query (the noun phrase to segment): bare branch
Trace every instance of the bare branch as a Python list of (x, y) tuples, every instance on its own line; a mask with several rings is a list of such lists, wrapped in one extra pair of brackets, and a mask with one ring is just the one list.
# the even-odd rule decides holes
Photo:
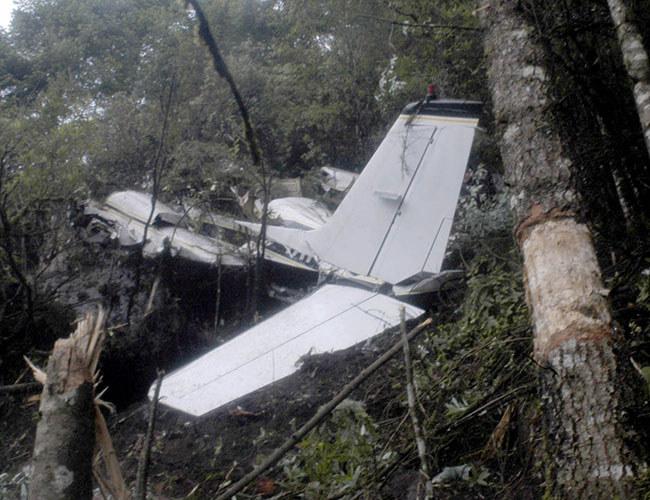
[(138, 467), (136, 500), (146, 500), (147, 480), (151, 447), (155, 422), (156, 413), (160, 390), (164, 374), (164, 370), (159, 370), (155, 388), (154, 396), (150, 405), (150, 411), (146, 437), (144, 442), (140, 461)]
[(199, 21), (199, 35), (211, 54), (215, 69), (220, 76), (226, 80), (234, 97), (244, 124), (245, 134), (252, 160), (253, 165), (260, 167), (263, 193), (263, 207), (260, 231), (256, 244), (256, 272), (253, 284), (251, 308), (254, 312), (257, 306), (258, 297), (264, 270), (264, 257), (266, 246), (266, 232), (268, 217), (268, 204), (270, 200), (270, 183), (265, 169), (265, 165), (258, 144), (255, 132), (252, 126), (248, 110), (229, 70), (219, 51), (206, 18), (197, 0), (185, 0), (185, 5), (191, 5), (194, 10)]
[(398, 21), (380, 17), (363, 14), (357, 14), (358, 17), (368, 18), (384, 22), (390, 24), (400, 26), (425, 29), (444, 30), (473, 31), (478, 32), (483, 31), (479, 28), (470, 26), (442, 24), (418, 23), (413, 23)]
[(400, 309), (400, 327), (407, 384), (407, 393), (409, 412), (414, 433), (420, 462), (420, 467), (418, 485), (418, 500), (421, 498), (420, 494), (424, 484), (424, 499), (429, 500), (432, 496), (432, 489), (430, 479), (430, 473), (427, 460), (426, 444), (417, 413), (416, 404), (417, 397), (413, 380), (412, 359), (409, 342), (406, 331), (405, 310), (403, 306)]

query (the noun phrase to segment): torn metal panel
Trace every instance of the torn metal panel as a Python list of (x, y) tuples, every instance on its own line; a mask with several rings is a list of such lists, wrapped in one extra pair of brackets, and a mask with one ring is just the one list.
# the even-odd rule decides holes
[(346, 191), (356, 181), (359, 176), (359, 174), (338, 168), (327, 166), (319, 168), (322, 176), (321, 185), (326, 192), (332, 189), (342, 192)]
[(452, 288), (462, 281), (466, 273), (461, 270), (448, 270), (435, 274), (421, 273), (404, 282), (392, 286), (393, 295), (397, 297), (405, 297), (426, 294)]
[(308, 230), (316, 229), (324, 225), (328, 221), (332, 214), (323, 203), (309, 198), (299, 197), (290, 197), (273, 200), (268, 205), (271, 220), (284, 227)]
[(181, 228), (167, 227), (158, 228), (150, 227), (147, 233), (147, 242), (142, 250), (145, 255), (154, 256), (160, 254), (165, 251), (169, 251), (172, 256), (178, 256), (188, 260), (210, 264), (220, 264), (233, 267), (240, 267), (246, 265), (246, 259), (242, 256), (241, 251), (237, 248), (214, 239), (203, 236)]
[[(162, 202), (156, 202), (151, 224), (147, 228), (147, 237), (142, 249), (144, 256), (153, 256), (168, 252), (173, 256), (178, 256), (192, 261), (210, 264), (220, 263), (224, 265), (238, 267), (245, 265), (245, 260), (237, 247), (193, 232), (187, 229), (187, 219)], [(146, 194), (133, 191), (124, 191), (111, 194), (102, 205), (90, 205), (86, 210), (86, 215), (92, 215), (109, 223), (106, 227), (122, 246), (131, 246), (141, 244), (145, 234), (145, 229), (151, 210), (151, 196)]]
[[(103, 209), (118, 218), (127, 219), (134, 219), (146, 222), (151, 212), (152, 204), (152, 199), (151, 195), (135, 191), (122, 191), (113, 193), (109, 195), (103, 205)], [(179, 227), (187, 228), (187, 221), (183, 216), (167, 205), (157, 200), (154, 209), (151, 221), (152, 225), (165, 223)]]
[(305, 355), (341, 350), (366, 340), (399, 323), (400, 308), (405, 306), (407, 319), (414, 318), (424, 314), (422, 310), (382, 295), (355, 288), (335, 285), (326, 285), (314, 293), (221, 346), (211, 351), (165, 378), (160, 393), (162, 403), (187, 413), (199, 416), (285, 377), (297, 371), (300, 359)]

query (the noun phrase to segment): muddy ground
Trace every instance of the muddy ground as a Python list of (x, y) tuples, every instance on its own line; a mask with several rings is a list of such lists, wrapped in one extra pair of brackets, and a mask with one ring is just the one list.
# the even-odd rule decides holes
[[(363, 369), (399, 338), (395, 332), (388, 332), (365, 344), (336, 353), (308, 357), (296, 374), (200, 418), (191, 417), (161, 405), (158, 410), (151, 455), (150, 486), (156, 498), (184, 498), (192, 492), (211, 498), (223, 487), (226, 479), (235, 480), (252, 469), (256, 462), (278, 446)], [(3, 445), (0, 450), (0, 463), (5, 464), (3, 470), (16, 473), (29, 463), (38, 415), (37, 403), (27, 401), (25, 395), (5, 395), (0, 397), (0, 433)], [(397, 355), (349, 397), (364, 402), (369, 412), (380, 426), (389, 426), (404, 414), (403, 399), (399, 385), (401, 356)], [(126, 481), (135, 484), (138, 458), (143, 445), (149, 414), (149, 401), (141, 400), (107, 418)], [(416, 473), (409, 470), (409, 458), (405, 457), (406, 466), (396, 467), (393, 478), (385, 478), (384, 498), (404, 498), (405, 483), (414, 483)], [(263, 493), (253, 484), (248, 490), (250, 494)], [(266, 476), (277, 477), (279, 472), (271, 470)]]

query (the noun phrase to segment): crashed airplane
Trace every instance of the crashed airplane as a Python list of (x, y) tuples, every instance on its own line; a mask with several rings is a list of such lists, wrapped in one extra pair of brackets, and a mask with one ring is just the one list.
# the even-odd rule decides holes
[[(479, 102), (451, 100), (428, 100), (406, 106), (367, 165), (358, 177), (330, 167), (323, 174), (332, 189), (350, 188), (340, 205), (332, 215), (312, 200), (296, 197), (274, 200), (269, 207), (278, 225), (267, 226), (265, 259), (318, 273), (322, 284), (316, 291), (280, 312), (167, 376), (161, 384), (160, 402), (194, 416), (203, 415), (295, 372), (303, 355), (344, 349), (368, 339), (399, 323), (400, 311), (404, 307), (407, 319), (419, 316), (425, 311), (397, 299), (435, 290), (446, 280), (458, 277), (459, 271), (440, 271), (481, 108)], [(87, 212), (124, 245), (141, 243), (150, 213), (151, 221), (143, 251), (150, 255), (166, 251), (187, 259), (230, 266), (243, 266), (246, 261), (243, 248), (190, 231), (183, 216), (159, 202), (151, 214), (151, 197), (132, 191), (112, 194), (103, 204), (90, 207)], [(259, 234), (260, 224), (213, 215), (210, 220), (217, 228)]]

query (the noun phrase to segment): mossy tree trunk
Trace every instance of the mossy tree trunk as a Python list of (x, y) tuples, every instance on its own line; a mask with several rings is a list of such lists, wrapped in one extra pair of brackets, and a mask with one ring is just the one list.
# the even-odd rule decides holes
[(634, 460), (623, 439), (621, 416), (621, 401), (616, 382), (617, 372), (609, 310), (589, 229), (578, 217), (579, 209), (571, 177), (571, 161), (567, 155), (564, 141), (547, 110), (549, 84), (543, 51), (518, 2), (482, 0), (481, 21), (484, 28), (484, 47), (488, 65), (488, 78), (497, 125), (501, 132), (500, 147), (507, 179), (513, 190), (511, 202), (516, 225), (516, 236), (523, 254), (527, 295), (535, 333), (535, 358), (540, 363), (543, 407), (546, 424), (548, 491), (553, 497), (604, 499), (631, 498)]

